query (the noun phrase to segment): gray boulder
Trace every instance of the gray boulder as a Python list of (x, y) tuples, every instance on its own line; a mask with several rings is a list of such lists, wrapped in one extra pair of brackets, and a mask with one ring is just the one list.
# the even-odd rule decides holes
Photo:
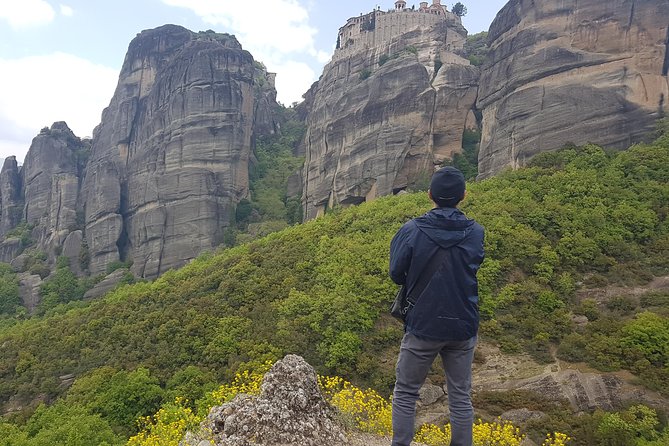
[(127, 268), (120, 268), (107, 275), (105, 278), (94, 286), (84, 294), (84, 299), (95, 299), (101, 297), (116, 288), (130, 272)]
[(215, 446), (317, 446), (348, 445), (348, 440), (343, 429), (334, 419), (332, 410), (321, 394), (314, 369), (300, 357), (295, 355), (289, 355), (277, 362), (265, 376), (262, 383), (260, 396), (256, 397), (241, 395), (224, 405), (212, 408), (207, 418), (202, 424), (200, 434), (188, 434), (181, 445), (198, 446), (203, 442), (211, 440)]

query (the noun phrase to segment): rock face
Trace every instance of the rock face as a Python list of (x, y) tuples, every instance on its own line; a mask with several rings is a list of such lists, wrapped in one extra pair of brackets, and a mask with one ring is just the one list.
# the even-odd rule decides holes
[(21, 249), (21, 243), (20, 239), (13, 237), (3, 240), (0, 244), (0, 262), (9, 263), (20, 253)]
[[(23, 166), (19, 169), (14, 156), (7, 159), (0, 174), (0, 236), (14, 228), (22, 220), (26, 222), (36, 249), (47, 253), (52, 262), (58, 254), (67, 256), (74, 273), (96, 275), (105, 271), (109, 263), (120, 260), (131, 264), (134, 275), (152, 278), (171, 268), (180, 266), (202, 252), (219, 244), (237, 203), (249, 193), (248, 169), (254, 138), (276, 132), (274, 76), (245, 51), (233, 36), (211, 32), (194, 33), (179, 26), (167, 25), (140, 33), (130, 44), (115, 93), (91, 141), (78, 139), (62, 121), (44, 129), (34, 139)], [(16, 243), (5, 243), (0, 253), (5, 261), (18, 254)]]
[(19, 291), (22, 303), (29, 313), (32, 314), (40, 303), (41, 297), (40, 299), (39, 289), (42, 283), (40, 276), (36, 275), (32, 275), (29, 273), (21, 273), (19, 276)]
[(517, 390), (528, 390), (538, 393), (549, 401), (558, 402), (568, 402), (575, 412), (591, 411), (597, 408), (605, 410), (615, 410), (629, 403), (638, 402), (654, 407), (667, 407), (669, 400), (657, 393), (636, 385), (628, 383), (629, 377), (622, 373), (597, 373), (579, 370), (577, 365), (559, 361), (546, 365), (537, 363), (524, 354), (511, 356), (500, 354), (498, 349), (487, 344), (480, 344), (478, 348), (487, 359), (483, 364), (475, 364), (473, 374), (473, 392), (489, 392)]
[(43, 250), (48, 251), (63, 244), (68, 234), (77, 227), (77, 209), (82, 205), (79, 201), (79, 184), (83, 169), (83, 162), (88, 151), (88, 144), (76, 137), (64, 122), (55, 122), (50, 129), (45, 128), (34, 138), (21, 169), (22, 189), (25, 200), (23, 211), (23, 218), (28, 224), (36, 227), (33, 237), (37, 234), (36, 241)]
[(669, 110), (669, 85), (667, 74), (669, 67), (669, 3), (664, 0), (565, 0), (558, 2), (551, 0), (511, 0), (497, 15), (489, 31), (490, 47), (489, 59), (482, 69), (477, 107), (483, 110), (483, 130), (479, 161), (479, 176), (487, 177), (505, 168), (522, 166), (528, 158), (540, 152), (559, 148), (567, 143), (581, 144), (591, 142), (614, 148), (625, 148), (641, 139), (653, 128), (655, 120)]
[(109, 274), (101, 281), (95, 285), (84, 294), (84, 298), (85, 300), (98, 298), (111, 291), (121, 284), (123, 280), (129, 273), (128, 269), (124, 268), (116, 270)]
[(210, 33), (196, 34), (177, 26), (168, 25), (140, 33), (131, 43), (121, 73), (117, 90), (109, 106), (103, 113), (101, 125), (96, 129), (89, 166), (82, 186), (86, 204), (86, 237), (91, 254), (90, 271), (94, 274), (103, 271), (108, 263), (119, 259), (133, 261), (133, 272), (143, 277), (154, 277), (168, 269), (181, 265), (201, 252), (218, 244), (236, 203), (248, 194), (248, 163), (255, 129), (273, 129), (271, 107), (274, 103), (274, 91), (270, 76), (255, 64), (252, 55), (244, 50), (233, 36)]
[(453, 52), (462, 49), (466, 34), (459, 17), (447, 12), (439, 15), (416, 11), (405, 10), (388, 12), (378, 11), (351, 19), (339, 32), (339, 46), (320, 79), (306, 94), (303, 110), (307, 117), (307, 129), (304, 144), (305, 161), (303, 198), (306, 218), (316, 217), (335, 204), (354, 204), (402, 190), (409, 185), (426, 181), (435, 166), (461, 150), (462, 135), (469, 112), (475, 103), (478, 69)]
[(203, 423), (200, 434), (189, 434), (182, 444), (197, 446), (211, 440), (217, 446), (318, 446), (347, 445), (348, 441), (342, 428), (334, 420), (332, 411), (320, 391), (315, 370), (300, 357), (295, 355), (289, 355), (277, 362), (265, 376), (261, 388), (261, 394), (257, 397), (252, 397), (240, 395), (229, 403), (212, 408), (207, 418)]
[(5, 234), (19, 223), (21, 219), (22, 210), (21, 193), (22, 190), (19, 170), (15, 156), (10, 156), (4, 160), (4, 164), (0, 173), (0, 236)]
[[(303, 172), (291, 178), (289, 195), (302, 195), (305, 218), (315, 218), (331, 206), (356, 204), (414, 186), (425, 187), (434, 168), (461, 150), (463, 129), (477, 126), (475, 108), (483, 111), (483, 133), (478, 167), (482, 178), (508, 167), (520, 166), (534, 154), (570, 143), (592, 142), (611, 147), (625, 147), (646, 135), (659, 117), (669, 111), (669, 3), (665, 0), (563, 0), (511, 0), (500, 12), (490, 28), (490, 53), (481, 73), (461, 55), (467, 33), (458, 17), (435, 1), (410, 11), (399, 1), (394, 11), (377, 10), (348, 20), (339, 32), (336, 51), (320, 79), (307, 93), (299, 111), (308, 126), (301, 152), (306, 157)], [(0, 236), (4, 236), (22, 220), (34, 227), (29, 236), (51, 261), (63, 252), (77, 273), (101, 274), (115, 260), (129, 263), (135, 276), (153, 278), (220, 244), (237, 203), (249, 194), (248, 170), (255, 138), (276, 132), (274, 78), (231, 35), (208, 32), (194, 33), (178, 26), (168, 25), (140, 33), (130, 44), (115, 93), (91, 141), (79, 140), (61, 121), (42, 131), (35, 139), (21, 169), (13, 157), (6, 159), (0, 175)], [(0, 248), (0, 259), (10, 261), (24, 246), (5, 241)], [(23, 228), (24, 244), (29, 228)]]

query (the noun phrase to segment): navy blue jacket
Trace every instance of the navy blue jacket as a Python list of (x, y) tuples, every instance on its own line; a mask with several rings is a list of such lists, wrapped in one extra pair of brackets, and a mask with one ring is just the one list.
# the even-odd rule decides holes
[(437, 208), (404, 224), (393, 238), (390, 248), (390, 277), (395, 283), (406, 285), (409, 292), (417, 283), (420, 273), (438, 249), (447, 249), (441, 265), (423, 291), (416, 304), (409, 312), (406, 319), (405, 329), (418, 337), (435, 340), (465, 340), (477, 335), (479, 322), (478, 303), (478, 286), (476, 274), (484, 257), (483, 241), (484, 237), (484, 228), (473, 220), (469, 219), (457, 208)]

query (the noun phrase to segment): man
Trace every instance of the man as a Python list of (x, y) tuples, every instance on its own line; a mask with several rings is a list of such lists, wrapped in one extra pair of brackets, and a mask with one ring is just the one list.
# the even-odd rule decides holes
[[(465, 196), (465, 182), (463, 174), (453, 167), (444, 167), (433, 175), (428, 194), (436, 207), (424, 215), (414, 219), (403, 225), (392, 240), (390, 250), (390, 276), (395, 283), (405, 285), (409, 295), (425, 269), (435, 271), (431, 278), (423, 278), (423, 290), (419, 296), (411, 295), (418, 300), (405, 317), (405, 331), (396, 368), (396, 378), (392, 406), (393, 437), (392, 446), (409, 446), (414, 434), (415, 404), (428, 372), (438, 353), (441, 357), (446, 375), (451, 426), (451, 446), (472, 446), (473, 408), (471, 402), (471, 371), (479, 321), (477, 272), (484, 257), (483, 243), (484, 230), (478, 223), (469, 219), (456, 207)], [(426, 266), (435, 259), (440, 264), (431, 269)]]

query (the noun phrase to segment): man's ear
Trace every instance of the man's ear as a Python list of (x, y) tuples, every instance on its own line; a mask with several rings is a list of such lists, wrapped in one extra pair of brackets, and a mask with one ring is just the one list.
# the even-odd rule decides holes
[(433, 203), (434, 207), (434, 208), (438, 208), (439, 206), (434, 200), (432, 196), (431, 191), (432, 190), (428, 189), (428, 196), (431, 202)]

